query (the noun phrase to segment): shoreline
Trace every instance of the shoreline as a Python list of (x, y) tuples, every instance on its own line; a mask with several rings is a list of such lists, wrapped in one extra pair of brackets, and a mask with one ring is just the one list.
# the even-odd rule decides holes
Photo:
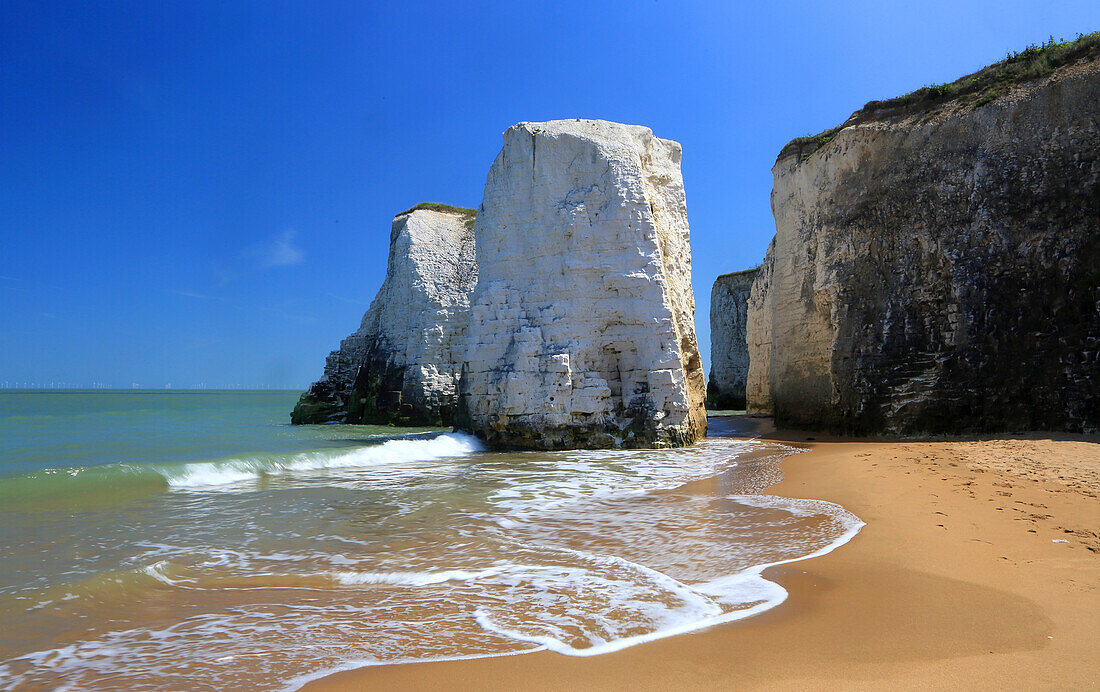
[(836, 502), (867, 523), (851, 541), (828, 554), (765, 569), (763, 575), (789, 591), (787, 601), (757, 616), (584, 659), (543, 651), (515, 656), (364, 667), (336, 672), (305, 684), (303, 690), (409, 689), (433, 686), (449, 689), (713, 689), (730, 687), (919, 689), (946, 687), (1032, 689), (1088, 688), (1100, 681), (1100, 663), (1095, 654), (1100, 635), (1100, 483), (1100, 436), (1031, 434), (928, 441), (843, 439), (796, 431), (763, 432), (762, 438), (808, 449), (781, 460), (784, 477), (768, 494)]

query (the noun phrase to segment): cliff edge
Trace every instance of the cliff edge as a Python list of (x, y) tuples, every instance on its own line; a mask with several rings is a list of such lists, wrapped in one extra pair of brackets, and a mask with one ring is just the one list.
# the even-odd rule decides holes
[[(871, 103), (839, 128), (786, 146), (773, 168), (772, 206), (778, 231), (752, 290), (748, 312), (750, 367), (747, 389), (749, 411), (774, 412), (779, 425), (828, 428), (849, 433), (934, 433), (1021, 430), (1096, 430), (1100, 416), (1100, 60), (1100, 40), (1094, 35), (1054, 49), (1057, 61), (1028, 73), (1043, 57), (1041, 49), (1023, 62), (1013, 58), (939, 90), (947, 95)], [(1019, 68), (1012, 78), (997, 79), (1009, 68)]]

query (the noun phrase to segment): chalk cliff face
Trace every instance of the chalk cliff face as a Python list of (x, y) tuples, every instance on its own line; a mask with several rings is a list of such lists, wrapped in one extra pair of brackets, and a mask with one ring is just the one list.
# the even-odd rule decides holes
[(1061, 68), (1047, 77), (1013, 86), (990, 103), (948, 104), (936, 111), (845, 124), (823, 148), (809, 154), (789, 145), (774, 166), (773, 210), (778, 231), (752, 292), (748, 314), (750, 363), (748, 393), (750, 410), (774, 412), (779, 424), (826, 427), (843, 431), (905, 433), (1034, 429), (1077, 430), (1097, 428), (1100, 398), (1100, 62), (1084, 62)]
[(685, 445), (705, 434), (705, 386), (694, 330), (694, 300), (690, 280), (689, 234), (678, 143), (654, 137), (648, 128), (587, 120), (520, 123), (504, 133), (504, 145), (490, 171), (476, 225), (479, 278), (470, 300), (470, 325), (463, 369), (458, 424), (499, 447), (542, 448)]
[(327, 358), (324, 376), (302, 397), (291, 418), (294, 423), (339, 421), (353, 423), (396, 423), (410, 425), (444, 425), (453, 422), (460, 351), (464, 344), (469, 295), (478, 277), (471, 215), (459, 210), (415, 209), (397, 216), (392, 225), (387, 273), (384, 283), (357, 330)]
[(708, 385), (708, 406), (717, 409), (744, 409), (746, 405), (746, 382), (749, 365), (747, 338), (747, 310), (750, 290), (754, 280), (759, 272), (758, 268), (719, 276), (712, 287), (710, 314), (711, 340), (711, 369)]
[(759, 268), (751, 286), (746, 311), (746, 343), (748, 354), (748, 366), (746, 376), (746, 410), (749, 415), (774, 415), (770, 383), (771, 329), (772, 310), (768, 290), (771, 284), (775, 254), (775, 239), (773, 238), (766, 252), (763, 263)]

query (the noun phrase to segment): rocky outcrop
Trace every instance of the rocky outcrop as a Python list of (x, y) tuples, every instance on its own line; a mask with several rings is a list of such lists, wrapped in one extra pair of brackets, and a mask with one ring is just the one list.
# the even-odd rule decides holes
[(759, 268), (751, 286), (746, 311), (746, 342), (749, 363), (746, 376), (746, 409), (748, 414), (770, 416), (774, 414), (774, 407), (771, 398), (770, 378), (771, 328), (772, 309), (768, 299), (774, 265), (775, 251), (775, 239), (773, 238), (765, 254), (764, 260)]
[(477, 434), (493, 446), (518, 448), (639, 447), (691, 444), (705, 433), (705, 387), (694, 329), (694, 300), (690, 279), (689, 234), (678, 143), (656, 138), (648, 128), (588, 120), (519, 123), (504, 133), (504, 146), (490, 169), (476, 226), (479, 279), (471, 297), (468, 342), (463, 368), (458, 426)]
[(749, 365), (747, 338), (747, 310), (750, 290), (760, 268), (720, 275), (712, 287), (710, 310), (711, 348), (711, 369), (708, 384), (708, 407), (714, 409), (742, 410), (746, 408), (746, 382)]
[[(1004, 63), (955, 84), (997, 84), (981, 98), (932, 101), (931, 107), (914, 110), (899, 99), (878, 111), (872, 103), (839, 129), (815, 139), (792, 142), (775, 163), (772, 205), (778, 231), (751, 294), (749, 315), (749, 410), (774, 412), (779, 425), (829, 428), (850, 433), (912, 433), (1039, 429), (1081, 431), (1097, 428), (1100, 405), (1100, 85), (1100, 64), (1086, 56), (1041, 78), (1007, 83), (986, 74), (1004, 74)], [(949, 95), (954, 84), (934, 88)]]
[(323, 377), (302, 396), (291, 417), (294, 423), (334, 422), (418, 425), (449, 425), (453, 419), (461, 347), (464, 343), (470, 293), (477, 279), (477, 264), (474, 256), (473, 211), (427, 203), (400, 214), (393, 219), (386, 279), (357, 330), (328, 357)]

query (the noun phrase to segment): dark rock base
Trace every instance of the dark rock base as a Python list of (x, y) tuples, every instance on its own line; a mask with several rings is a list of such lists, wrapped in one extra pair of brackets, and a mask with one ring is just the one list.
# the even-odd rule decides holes
[(405, 383), (406, 368), (395, 366), (385, 353), (374, 353), (359, 368), (353, 384), (340, 388), (324, 381), (315, 384), (303, 395), (290, 416), (293, 424), (313, 424), (336, 423), (403, 426), (408, 427), (446, 427), (452, 425), (455, 407), (447, 401), (438, 403), (426, 402)]

